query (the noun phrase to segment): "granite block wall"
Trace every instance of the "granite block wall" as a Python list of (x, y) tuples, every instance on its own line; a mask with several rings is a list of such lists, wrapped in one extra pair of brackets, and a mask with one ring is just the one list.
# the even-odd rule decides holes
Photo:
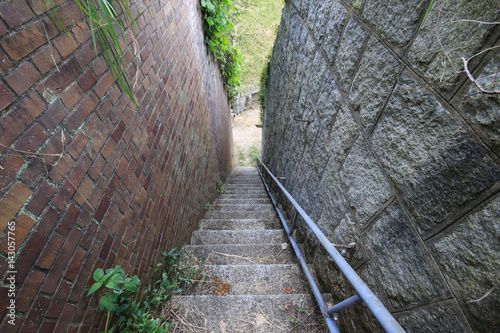
[[(288, 0), (285, 5), (271, 61), (271, 74), (267, 85), (263, 134), (263, 160), (277, 177), (285, 177), (285, 186), (333, 243), (357, 243), (357, 248), (348, 252), (345, 257), (408, 332), (491, 332), (500, 330), (500, 242), (500, 130), (500, 72), (499, 35), (500, 7), (496, 1), (435, 1), (424, 21), (430, 1), (414, 2), (371, 0), (360, 1), (346, 0)], [(302, 223), (295, 236), (303, 243), (308, 258), (325, 290), (330, 291), (337, 302), (351, 296), (355, 292)], [(360, 305), (340, 314), (339, 324), (342, 332), (381, 332), (381, 328), (364, 305)], [(281, 202), (290, 215), (294, 213), (286, 202)], [(468, 74), (476, 80), (480, 88), (473, 83)]]
[(72, 41), (54, 26), (41, 0), (0, 1), (0, 278), (0, 332), (96, 332), (104, 330), (105, 314), (98, 310), (96, 296), (86, 297), (95, 269), (121, 265), (127, 274), (140, 276), (142, 291), (151, 282), (156, 264), (162, 260), (161, 251), (186, 244), (204, 212), (204, 205), (216, 195), (216, 180), (225, 178), (232, 169), (232, 145), (230, 109), (217, 67), (209, 58), (204, 40), (198, 2), (194, 0), (138, 1), (132, 7), (139, 28), (127, 30), (125, 41), (128, 72), (139, 107), (135, 106), (117, 83), (100, 52), (96, 55), (91, 38), (88, 19), (74, 1), (56, 0), (55, 5)]

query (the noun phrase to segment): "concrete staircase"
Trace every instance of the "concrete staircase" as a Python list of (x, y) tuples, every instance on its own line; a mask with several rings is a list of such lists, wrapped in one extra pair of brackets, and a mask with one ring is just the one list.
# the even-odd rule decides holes
[[(323, 320), (312, 295), (307, 292), (308, 285), (293, 252), (256, 169), (240, 167), (234, 169), (224, 186), (225, 192), (216, 200), (200, 222), (200, 230), (193, 232), (191, 245), (184, 247), (184, 251), (192, 251), (196, 257), (205, 258), (204, 270), (210, 278), (206, 285), (211, 285), (211, 293), (203, 292), (193, 295), (175, 297), (172, 301), (175, 312), (185, 327), (179, 331), (210, 332), (325, 332)], [(217, 277), (223, 283), (226, 289), (222, 291), (221, 285), (213, 282)]]

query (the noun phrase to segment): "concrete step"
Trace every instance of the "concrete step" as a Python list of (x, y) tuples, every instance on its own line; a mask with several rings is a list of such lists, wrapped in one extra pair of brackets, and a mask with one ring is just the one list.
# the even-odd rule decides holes
[(255, 182), (245, 183), (241, 182), (237, 183), (227, 183), (224, 185), (222, 186), (226, 189), (230, 189), (242, 187), (247, 188), (264, 188), (264, 187), (263, 183), (259, 180), (259, 182)]
[(283, 243), (279, 244), (224, 244), (202, 245), (188, 245), (183, 247), (185, 252), (192, 251), (195, 257), (205, 259), (204, 263), (210, 265), (260, 265), (283, 264), (293, 264), (297, 263), (296, 256), (291, 252), (289, 243)]
[(277, 219), (214, 219), (208, 220), (202, 219), (204, 220), (200, 220), (200, 230), (253, 230), (276, 229), (281, 229), (283, 224)]
[(204, 271), (211, 277), (216, 277), (228, 283), (230, 287), (229, 295), (256, 295), (297, 293), (306, 293), (304, 287), (307, 282), (299, 264), (282, 264), (276, 265), (272, 264), (270, 265), (204, 265)]
[(253, 193), (243, 194), (234, 194), (226, 193), (219, 196), (218, 199), (240, 199), (244, 200), (255, 199), (269, 199), (267, 192), (264, 194), (257, 194)]
[[(201, 332), (253, 332), (257, 333), (292, 332), (326, 332), (322, 316), (318, 310), (313, 296), (304, 294), (291, 294), (287, 295), (237, 295), (217, 296), (213, 295), (201, 296), (179, 296), (172, 299), (172, 307), (175, 308), (175, 313), (188, 323), (197, 327), (196, 331)], [(331, 297), (325, 297), (331, 301)]]
[(267, 197), (263, 199), (225, 199), (219, 198), (214, 201), (215, 204), (270, 204), (270, 201), (268, 197)]
[(191, 242), (192, 245), (212, 244), (267, 244), (286, 243), (286, 238), (283, 230), (236, 230), (238, 231), (230, 230), (197, 230), (193, 232)]
[(239, 204), (224, 204), (216, 202), (211, 207), (211, 211), (219, 211), (223, 212), (228, 211), (254, 211), (271, 212), (275, 211), (274, 206), (268, 202), (267, 204), (257, 204), (253, 203)]
[(276, 212), (274, 211), (261, 211), (263, 212), (255, 211), (208, 211), (203, 218), (208, 219), (272, 219), (277, 217)]
[(260, 188), (246, 187), (240, 187), (238, 188), (230, 189), (226, 189), (224, 193), (225, 194), (267, 194), (267, 191), (263, 188), (265, 187)]

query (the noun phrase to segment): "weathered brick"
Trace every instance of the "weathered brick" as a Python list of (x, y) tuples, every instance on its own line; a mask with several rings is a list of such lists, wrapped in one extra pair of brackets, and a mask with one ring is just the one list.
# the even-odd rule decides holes
[(45, 277), (45, 274), (39, 271), (32, 271), (26, 280), (25, 284), (22, 287), (18, 292), (16, 306), (18, 311), (22, 312), (26, 312), (29, 308), (31, 302), (37, 293), (38, 290)]
[(112, 109), (112, 105), (111, 104), (108, 100), (104, 99), (101, 104), (100, 104), (96, 110), (98, 115), (100, 119), (104, 121), (107, 116)]
[(0, 13), (3, 18), (11, 29), (16, 27), (28, 21), (34, 17), (33, 13), (28, 5), (25, 0), (17, 0), (14, 2), (4, 1), (0, 3)]
[(76, 60), (73, 58), (68, 61), (68, 62), (61, 66), (59, 66), (59, 71), (57, 71), (52, 74), (36, 88), (39, 93), (49, 104), (53, 103), (59, 94), (78, 76), (81, 69), (80, 68)]
[(99, 255), (99, 257), (103, 259), (104, 260), (106, 260), (107, 257), (111, 248), (114, 238), (111, 234), (108, 234), (105, 241), (102, 246), (101, 251)]
[(47, 34), (50, 40), (59, 33), (57, 29), (48, 17), (43, 20), (35, 22), (26, 28), (17, 32), (0, 42), (0, 44), (7, 53), (13, 60), (18, 61), (35, 50), (47, 42)]
[(95, 160), (93, 165), (91, 169), (89, 174), (91, 178), (95, 181), (98, 179), (105, 165), (106, 161), (100, 156), (98, 156)]
[(8, 30), (5, 24), (1, 21), (0, 22), (0, 36), (1, 36), (5, 35), (8, 31)]
[[(50, 318), (58, 318), (63, 310), (71, 291), (71, 285), (66, 281), (62, 281), (54, 295), (47, 311), (46, 316)], [(69, 318), (68, 321), (69, 323)]]
[(107, 64), (103, 56), (100, 56), (100, 57), (96, 59), (92, 66), (92, 70), (93, 69), (95, 74), (97, 77), (101, 77), (105, 72), (108, 68)]
[(95, 93), (97, 94), (99, 98), (102, 98), (110, 88), (112, 84), (113, 84), (115, 80), (112, 75), (110, 70), (101, 78), (97, 84), (94, 89)]
[(45, 180), (40, 186), (32, 197), (28, 204), (27, 203), (26, 209), (35, 215), (40, 216), (43, 211), (54, 195), (57, 189), (46, 181)]
[(36, 82), (40, 79), (40, 74), (32, 63), (28, 62), (23, 62), (20, 66), (5, 77), (6, 81), (13, 90), (19, 95), (21, 95), (25, 92)]
[(18, 149), (26, 152), (30, 152), (35, 153), (42, 144), (48, 139), (49, 135), (45, 130), (43, 126), (36, 122), (26, 131), (26, 132), (22, 134), (18, 140), (16, 141), (14, 146)]
[(97, 219), (95, 220), (101, 221), (108, 208), (110, 204), (110, 201), (108, 197), (104, 196), (101, 200), (99, 205), (96, 209), (94, 216)]
[(24, 322), (21, 328), (20, 333), (31, 332), (36, 332), (41, 323), (42, 319), (50, 303), (50, 299), (45, 296), (38, 296), (34, 301)]
[(100, 125), (101, 121), (97, 115), (98, 114), (93, 113), (87, 118), (85, 123), (83, 127), (83, 131), (86, 135), (86, 136), (90, 138), (93, 137), (97, 129)]
[(111, 101), (112, 104), (114, 104), (118, 101), (122, 94), (122, 93), (120, 89), (116, 84), (111, 90), (111, 91), (108, 96)]
[[(32, 120), (36, 118), (46, 108), (43, 102), (36, 93), (31, 93), (20, 101), (11, 111), (0, 120), (0, 142), (4, 145), (10, 145), (18, 136), (23, 130), (31, 124)], [(0, 152), (4, 151), (6, 147), (0, 146)], [(0, 82), (0, 98), (1, 96), (1, 91), (3, 84)]]
[(120, 121), (116, 126), (113, 131), (111, 135), (111, 136), (115, 142), (118, 142), (122, 135), (125, 130), (125, 126), (124, 126), (123, 122)]
[(62, 59), (57, 51), (51, 44), (42, 47), (32, 58), (32, 60), (35, 65), (42, 74), (45, 74), (61, 62)]
[(26, 163), (17, 153), (7, 153), (0, 157), (0, 189), (5, 189), (15, 176), (18, 172), (21, 167)]
[(74, 256), (66, 271), (65, 276), (65, 278), (71, 281), (72, 281), (76, 278), (78, 273), (87, 254), (85, 250), (81, 248), (77, 248)]
[(85, 21), (80, 21), (75, 27), (71, 29), (71, 31), (75, 37), (76, 40), (80, 45), (84, 43), (91, 38), (92, 35), (90, 29), (88, 25)]
[(89, 41), (80, 48), (77, 52), (74, 57), (77, 61), (81, 68), (84, 68), (95, 59), (97, 55), (96, 54), (92, 43)]
[(84, 17), (84, 13), (76, 2), (70, 2), (69, 4), (59, 7), (57, 10), (60, 21), (66, 29), (67, 28), (73, 25)]
[[(16, 226), (15, 235), (15, 250), (17, 251), (20, 247), (24, 241), (27, 236), (34, 226), (35, 222), (32, 218), (25, 214), (20, 214), (15, 221), (15, 228)], [(4, 237), (0, 242), (0, 252), (8, 253), (8, 238)]]
[(11, 93), (7, 87), (1, 82), (0, 83), (0, 111), (4, 110), (4, 109), (12, 103), (15, 99), (15, 95)]
[(116, 146), (116, 144), (111, 138), (107, 140), (101, 151), (101, 153), (104, 157), (105, 159), (109, 159), (109, 158), (113, 152)]
[(64, 124), (66, 128), (71, 134), (75, 134), (76, 132), (84, 122), (84, 121), (93, 110), (94, 110), (98, 103), (98, 100), (95, 94), (92, 93), (87, 96), (75, 111), (73, 111)]
[(42, 269), (49, 269), (57, 255), (65, 239), (61, 235), (53, 234), (44, 249), (37, 261), (36, 265)]
[(84, 96), (84, 92), (82, 90), (76, 83), (72, 83), (68, 90), (61, 96), (61, 100), (68, 109), (72, 109), (83, 97)]
[(64, 179), (73, 166), (74, 162), (72, 158), (67, 154), (63, 152), (62, 158), (58, 159), (57, 166), (52, 169), (49, 174), (49, 178), (54, 182), (58, 184), (61, 184)]
[(8, 57), (5, 52), (1, 49), (0, 50), (0, 75), (3, 75), (10, 70), (13, 66), (13, 64)]
[(31, 194), (31, 190), (23, 184), (17, 181), (0, 200), (0, 230), (4, 231), (7, 227), (9, 223), (13, 220), (15, 216), (23, 206), (25, 202)]
[(56, 230), (62, 234), (63, 235), (68, 235), (74, 225), (75, 222), (80, 214), (80, 209), (73, 204), (70, 204), (66, 210), (58, 225)]
[(40, 181), (46, 176), (47, 170), (50, 166), (45, 163), (40, 159), (34, 159), (26, 168), (23, 172), (20, 177), (22, 181), (31, 187), (37, 187)]
[(68, 112), (60, 101), (58, 100), (51, 105), (48, 110), (44, 112), (40, 119), (41, 122), (50, 130), (54, 130), (68, 114)]
[(69, 328), (70, 326), (71, 318), (72, 318), (76, 308), (76, 306), (72, 304), (66, 304), (65, 303), (64, 308), (60, 314), (59, 313), (59, 318), (55, 327), (53, 331), (56, 332), (65, 332), (67, 333), (72, 332), (76, 333), (78, 329), (73, 330)]
[(42, 332), (53, 332), (55, 328), (56, 324), (56, 322), (52, 321), (43, 321), (41, 325), (39, 331)]
[(53, 44), (59, 52), (59, 53), (63, 59), (67, 58), (70, 55), (75, 51), (77, 46), (77, 42), (75, 40), (72, 36), (68, 34), (64, 34), (53, 41)]
[(89, 140), (88, 139), (82, 132), (79, 132), (73, 139), (67, 149), (67, 151), (74, 159), (78, 158), (85, 148)]
[(17, 274), (17, 279), (15, 283), (22, 284), (28, 273), (33, 266), (41, 250), (44, 246), (60, 216), (58, 212), (52, 208), (49, 209), (39, 221), (34, 232), (29, 237), (26, 243), (18, 257), (16, 264)]
[(75, 196), (75, 200), (78, 204), (82, 206), (87, 204), (87, 198), (90, 194), (95, 185), (92, 180), (88, 177), (86, 176), (82, 182), (81, 186), (80, 187)]
[(86, 92), (90, 90), (92, 87), (97, 81), (97, 80), (91, 69), (89, 69), (79, 78), (78, 83), (82, 90)]
[(44, 3), (43, 1), (41, 2), (37, 0), (28, 0), (28, 2), (34, 12), (38, 15), (45, 13), (48, 7), (49, 10), (53, 8), (52, 4), (59, 5), (65, 2), (65, 0), (57, 0), (47, 1)]

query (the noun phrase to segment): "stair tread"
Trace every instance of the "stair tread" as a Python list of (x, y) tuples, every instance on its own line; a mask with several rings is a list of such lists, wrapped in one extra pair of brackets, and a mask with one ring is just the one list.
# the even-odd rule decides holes
[(266, 230), (198, 230), (193, 232), (191, 245), (204, 244), (244, 244), (267, 243), (281, 243), (286, 241), (284, 230), (276, 229), (268, 229)]

